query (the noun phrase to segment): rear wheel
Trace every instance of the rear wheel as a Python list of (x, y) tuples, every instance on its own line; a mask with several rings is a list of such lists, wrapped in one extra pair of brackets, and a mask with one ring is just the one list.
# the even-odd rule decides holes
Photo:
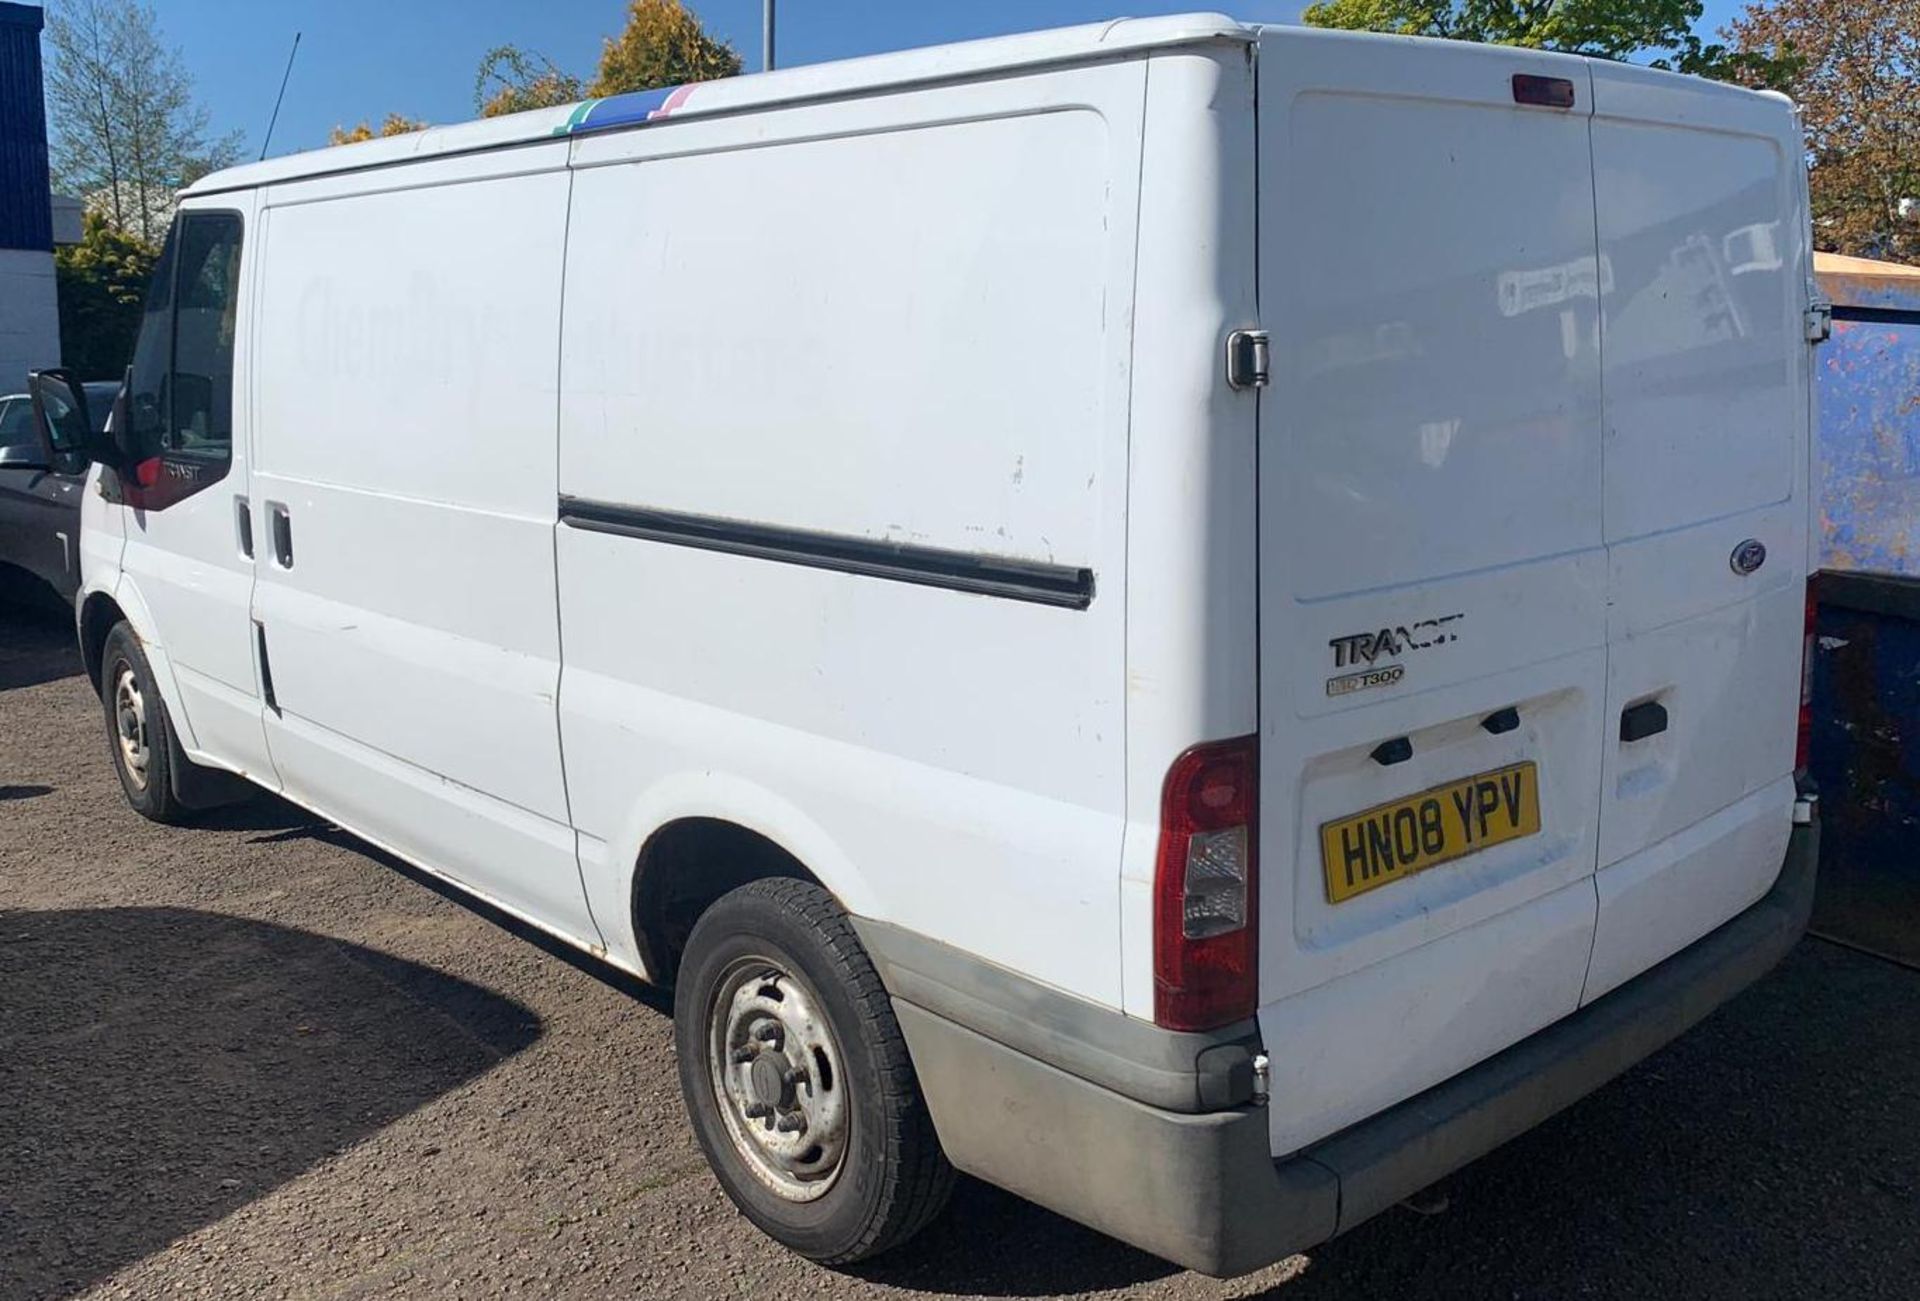
[(177, 800), (173, 787), (171, 766), (175, 749), (170, 722), (140, 642), (130, 625), (122, 620), (109, 633), (102, 652), (100, 687), (112, 759), (125, 795), (134, 809), (153, 821), (176, 825), (184, 821), (189, 810)]
[(698, 1139), (721, 1184), (746, 1216), (768, 1235), (808, 1257), (832, 1265), (862, 1260), (907, 1240), (941, 1210), (955, 1178), (933, 1130), (890, 1002), (848, 919), (825, 891), (806, 881), (782, 879), (752, 882), (725, 895), (703, 914), (689, 939), (678, 978), (675, 1019), (681, 1083)]

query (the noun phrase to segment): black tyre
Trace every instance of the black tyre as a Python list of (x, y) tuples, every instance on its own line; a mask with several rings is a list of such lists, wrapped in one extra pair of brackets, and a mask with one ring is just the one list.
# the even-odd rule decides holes
[(153, 821), (173, 825), (184, 823), (189, 811), (175, 796), (172, 767), (177, 750), (168, 716), (137, 634), (124, 620), (111, 629), (102, 651), (100, 693), (104, 708), (110, 754), (125, 795), (134, 809)]
[(749, 1220), (777, 1241), (822, 1264), (846, 1264), (876, 1255), (910, 1238), (940, 1212), (955, 1180), (924, 1104), (891, 1003), (844, 911), (818, 886), (791, 878), (752, 882), (725, 895), (702, 915), (689, 939), (677, 980), (675, 1019), (679, 1075), (699, 1143), (723, 1187)]

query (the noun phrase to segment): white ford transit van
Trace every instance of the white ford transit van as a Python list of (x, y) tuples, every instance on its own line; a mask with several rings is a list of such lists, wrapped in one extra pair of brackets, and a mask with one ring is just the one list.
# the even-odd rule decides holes
[(1768, 968), (1801, 933), (1811, 890), (1814, 812), (1795, 782), (1807, 571), (1811, 302), (1802, 136), (1784, 99), (1579, 57), (1182, 18), (1081, 27), (625, 96), (238, 167), (193, 186), (174, 225), (85, 515), (78, 626), (128, 798), (171, 821), (245, 777), (624, 970), (672, 984), (686, 1104), (719, 1180), (755, 1224), (814, 1259), (848, 1262), (895, 1245), (933, 1216), (958, 1168), (1187, 1266), (1231, 1275), (1329, 1238), (1564, 1107), (1683, 1030)]

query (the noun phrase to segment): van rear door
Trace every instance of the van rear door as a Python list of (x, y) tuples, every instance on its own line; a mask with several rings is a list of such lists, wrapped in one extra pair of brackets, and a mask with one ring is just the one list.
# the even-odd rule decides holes
[(1609, 661), (1598, 877), (1599, 921), (1586, 997), (1595, 998), (1714, 928), (1763, 895), (1778, 873), (1789, 833), (1806, 563), (1806, 483), (1810, 352), (1804, 331), (1810, 273), (1799, 128), (1785, 100), (1623, 65), (1593, 61), (1595, 191), (1603, 283), (1604, 523), (1611, 556), (1608, 608)]
[(1272, 1060), (1272, 1150), (1285, 1154), (1462, 1070), (1577, 1008), (1594, 933), (1597, 805), (1607, 691), (1599, 299), (1608, 286), (1598, 249), (1589, 138), (1591, 83), (1583, 60), (1520, 50), (1268, 29), (1259, 55), (1259, 299), (1273, 354), (1271, 387), (1262, 395), (1259, 462), (1261, 798), (1260, 1026)]

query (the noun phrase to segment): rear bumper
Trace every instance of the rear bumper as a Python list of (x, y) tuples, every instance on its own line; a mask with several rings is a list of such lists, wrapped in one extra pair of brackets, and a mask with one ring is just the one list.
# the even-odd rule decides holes
[[(1092, 1057), (1070, 1028), (1109, 1014), (1093, 1009), (1062, 1015), (1063, 995), (1027, 990), (1011, 1019), (1001, 998), (982, 1001), (980, 986), (963, 992), (927, 973), (953, 960), (924, 961), (924, 948), (889, 927), (859, 923), (887, 983), (942, 1142), (956, 1167), (1180, 1265), (1218, 1276), (1237, 1275), (1326, 1241), (1547, 1119), (1671, 1041), (1769, 970), (1803, 935), (1811, 908), (1818, 847), (1818, 824), (1795, 827), (1779, 878), (1766, 897), (1700, 940), (1577, 1012), (1453, 1078), (1280, 1162), (1270, 1158), (1266, 1111), (1253, 1104), (1218, 1110), (1171, 1109), (1121, 1092), (1136, 1073), (1113, 1068), (1111, 1057), (1127, 1055), (1110, 1030), (1096, 1033), (1107, 1050)], [(1177, 1049), (1216, 1093), (1251, 1048), (1243, 1031), (1211, 1043), (1178, 1035)], [(1001, 972), (990, 981), (1001, 992), (1020, 981)]]

